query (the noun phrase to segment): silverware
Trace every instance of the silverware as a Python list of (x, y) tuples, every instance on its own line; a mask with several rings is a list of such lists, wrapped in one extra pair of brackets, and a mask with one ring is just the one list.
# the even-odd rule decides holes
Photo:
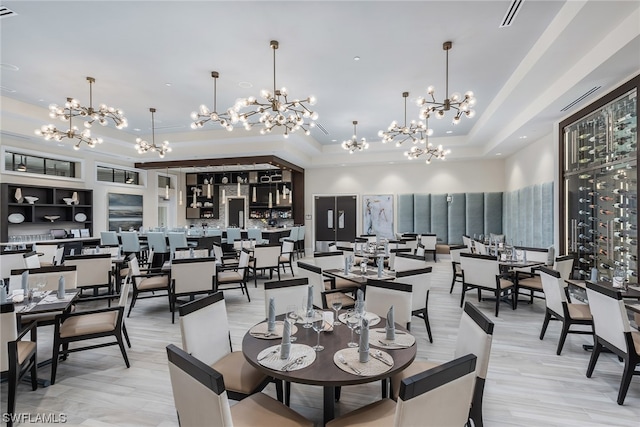
[(283, 366), (281, 369), (283, 371), (288, 371), (294, 367), (301, 364), (306, 357), (306, 355), (299, 357)]
[(279, 352), (280, 348), (278, 346), (277, 348), (268, 353), (257, 359), (257, 361), (260, 361), (266, 359), (266, 358), (271, 356)]
[[(402, 335), (406, 335), (407, 333), (400, 331), (396, 330), (395, 333), (395, 334)], [(386, 335), (386, 331), (384, 330), (378, 330), (375, 332), (381, 333), (385, 333)]]
[(393, 363), (388, 361), (384, 358), (384, 356), (381, 351), (377, 350), (378, 351), (372, 352), (370, 354), (371, 356), (376, 359), (384, 363), (385, 365), (389, 366), (393, 366)]
[(275, 336), (277, 334), (274, 332), (252, 332), (249, 334), (254, 335), (259, 335), (265, 337)]
[(389, 346), (407, 348), (411, 346), (409, 346), (400, 344), (393, 342), (386, 343), (380, 340), (378, 340), (379, 343), (384, 346)]
[(339, 361), (341, 363), (347, 366), (356, 373), (356, 374), (361, 375), (361, 371), (356, 368), (347, 362), (342, 355), (343, 354), (339, 354), (338, 353), (337, 358)]

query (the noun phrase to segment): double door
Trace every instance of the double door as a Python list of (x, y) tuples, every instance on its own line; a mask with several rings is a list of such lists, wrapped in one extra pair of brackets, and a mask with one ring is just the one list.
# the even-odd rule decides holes
[(351, 242), (355, 241), (356, 233), (357, 198), (354, 194), (353, 196), (315, 196), (315, 225), (316, 247), (320, 250), (324, 250), (326, 245), (331, 242)]

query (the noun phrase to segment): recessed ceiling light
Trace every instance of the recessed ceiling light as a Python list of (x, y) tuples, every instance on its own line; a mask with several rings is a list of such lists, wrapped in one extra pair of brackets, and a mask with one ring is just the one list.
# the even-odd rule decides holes
[(19, 67), (15, 65), (6, 63), (1, 63), (0, 65), (0, 69), (5, 70), (15, 71), (19, 71)]
[(238, 83), (238, 86), (242, 88), (252, 88), (253, 86), (253, 84), (249, 82), (243, 81)]
[(520, 139), (525, 139), (528, 137), (525, 135), (523, 135), (518, 138)]
[(390, 164), (394, 164), (396, 163), (392, 161), (390, 162), (388, 163)]
[(450, 134), (454, 132), (452, 130), (448, 130), (447, 129), (446, 134)]
[(330, 140), (333, 142), (337, 142), (337, 140), (335, 139)]
[(165, 86), (169, 87), (173, 84), (170, 83), (165, 83)]
[(496, 156), (500, 156), (503, 154), (501, 153), (496, 153)]
[(138, 131), (138, 132), (142, 130), (139, 128), (135, 128), (132, 130), (137, 131)]
[(355, 61), (359, 61), (361, 58), (358, 56), (356, 56), (352, 59)]

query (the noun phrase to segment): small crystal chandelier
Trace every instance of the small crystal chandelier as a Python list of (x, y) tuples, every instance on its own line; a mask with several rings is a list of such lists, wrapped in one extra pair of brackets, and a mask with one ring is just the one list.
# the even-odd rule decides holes
[(94, 109), (92, 105), (92, 86), (96, 79), (92, 77), (86, 77), (90, 87), (90, 100), (89, 107), (82, 107), (76, 99), (68, 99), (64, 106), (59, 106), (53, 103), (49, 107), (50, 112), (49, 116), (54, 119), (58, 118), (63, 121), (67, 121), (72, 117), (78, 116), (90, 119), (84, 122), (85, 128), (91, 128), (95, 121), (105, 127), (111, 119), (117, 129), (123, 129), (129, 125), (122, 110), (107, 106), (101, 103), (98, 108)]
[(409, 139), (415, 144), (419, 142), (424, 144), (428, 136), (432, 135), (433, 130), (428, 128), (423, 122), (417, 122), (413, 119), (407, 126), (407, 97), (409, 96), (409, 92), (403, 92), (402, 95), (404, 99), (404, 123), (401, 127), (396, 121), (392, 122), (386, 131), (380, 130), (377, 135), (382, 138), (382, 142), (385, 143), (396, 140), (395, 146), (399, 147), (404, 142)]
[(456, 114), (453, 119), (453, 124), (457, 124), (463, 114), (469, 118), (475, 117), (475, 112), (471, 107), (476, 104), (476, 99), (472, 91), (467, 91), (463, 98), (457, 91), (449, 95), (449, 63), (448, 59), (449, 51), (452, 47), (452, 42), (448, 41), (443, 43), (443, 48), (446, 52), (446, 75), (445, 94), (450, 97), (441, 102), (436, 102), (434, 95), (435, 88), (431, 86), (428, 87), (427, 92), (431, 97), (431, 101), (425, 99), (421, 97), (417, 100), (417, 106), (423, 107), (420, 113), (420, 117), (427, 118), (433, 112), (438, 119), (444, 117), (446, 111), (452, 109), (456, 110)]
[[(310, 134), (309, 128), (314, 126), (319, 115), (306, 105), (313, 106), (316, 101), (315, 97), (310, 96), (303, 100), (295, 99), (289, 101), (287, 88), (276, 89), (276, 51), (279, 46), (278, 41), (272, 40), (269, 44), (273, 51), (273, 93), (265, 89), (261, 90), (261, 96), (266, 101), (260, 101), (254, 97), (238, 99), (235, 104), (232, 111), (232, 123), (242, 122), (245, 129), (249, 130), (255, 124), (259, 123), (265, 126), (260, 130), (261, 134), (270, 133), (275, 126), (283, 126), (285, 138), (298, 129), (302, 129), (306, 135)], [(258, 122), (253, 124), (248, 120), (257, 113), (259, 117)], [(256, 106), (253, 111), (240, 113), (241, 109)], [(309, 120), (305, 124), (305, 119)]]
[(216, 71), (212, 71), (211, 76), (213, 79), (213, 111), (210, 111), (206, 105), (200, 105), (199, 112), (195, 111), (191, 113), (191, 118), (193, 121), (190, 128), (195, 129), (203, 127), (205, 123), (209, 122), (214, 123), (218, 123), (229, 132), (233, 130), (230, 108), (227, 112), (219, 114), (217, 111), (217, 80), (220, 74)]
[(352, 138), (348, 140), (342, 141), (342, 149), (349, 150), (349, 154), (353, 154), (355, 150), (362, 151), (369, 148), (369, 144), (367, 143), (365, 137), (358, 141), (357, 136), (356, 127), (358, 123), (357, 121), (353, 121), (354, 128), (354, 132)]
[(150, 143), (140, 138), (136, 138), (136, 143), (135, 147), (140, 155), (149, 151), (158, 152), (160, 158), (164, 158), (165, 154), (172, 151), (168, 141), (163, 141), (161, 145), (156, 145), (155, 140), (155, 129), (154, 114), (157, 110), (154, 108), (150, 108), (151, 115), (152, 119), (152, 142)]
[[(421, 143), (425, 144), (424, 148), (420, 146), (416, 145), (412, 146), (408, 151), (404, 152), (404, 155), (410, 160), (412, 160), (424, 156), (426, 157), (426, 163), (430, 165), (432, 158), (444, 160), (446, 155), (450, 153), (450, 150), (445, 150), (441, 144), (435, 147), (432, 143), (428, 142), (428, 137)], [(428, 127), (428, 118), (426, 124)]]
[(80, 114), (76, 112), (82, 108), (75, 99), (67, 98), (67, 101), (64, 106), (64, 116), (60, 116), (61, 119), (69, 122), (69, 129), (65, 131), (63, 130), (59, 130), (54, 124), (44, 125), (39, 129), (34, 130), (36, 135), (44, 137), (45, 140), (62, 141), (65, 137), (76, 141), (74, 147), (75, 150), (79, 150), (82, 143), (86, 143), (89, 147), (94, 148), (98, 144), (104, 143), (101, 138), (92, 138), (90, 129), (86, 128), (80, 132), (77, 126), (72, 125), (72, 119)]

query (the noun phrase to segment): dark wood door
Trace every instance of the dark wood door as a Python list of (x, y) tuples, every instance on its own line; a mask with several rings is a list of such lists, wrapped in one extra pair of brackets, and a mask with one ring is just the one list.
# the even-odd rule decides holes
[(337, 223), (336, 232), (336, 241), (341, 242), (351, 242), (355, 241), (356, 233), (356, 228), (357, 196), (338, 196), (336, 199), (336, 219)]
[(227, 221), (227, 227), (234, 227), (245, 228), (245, 198), (228, 198), (227, 205), (228, 212)]
[(315, 234), (317, 242), (350, 242), (354, 241), (356, 234), (356, 224), (357, 200), (356, 196), (327, 196), (321, 197), (319, 196), (315, 198)]

